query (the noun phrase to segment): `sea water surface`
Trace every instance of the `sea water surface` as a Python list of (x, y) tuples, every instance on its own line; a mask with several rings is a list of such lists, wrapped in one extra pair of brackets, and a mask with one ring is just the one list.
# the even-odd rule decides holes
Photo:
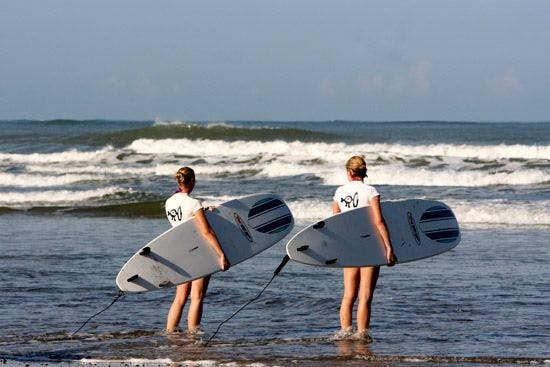
[[(2, 255), (0, 281), (0, 363), (17, 366), (34, 365), (269, 366), (422, 366), (445, 365), (452, 366), (550, 364), (550, 123), (382, 122), (278, 122), (86, 121), (56, 120), (52, 121), (0, 121), (0, 248)], [(310, 267), (290, 261), (259, 298), (226, 323), (209, 342), (218, 326), (264, 288), (285, 254), (284, 245), (291, 236), (310, 223), (330, 215), (330, 204), (335, 188), (345, 181), (345, 161), (353, 154), (364, 154), (368, 164), (368, 182), (378, 188), (384, 201), (417, 198), (442, 200), (454, 210), (462, 229), (462, 241), (454, 250), (428, 259), (382, 269), (375, 296), (371, 326), (374, 342), (335, 341), (330, 337), (338, 328), (338, 310), (341, 293), (341, 270)], [(198, 178), (194, 194), (210, 205), (260, 191), (281, 194), (295, 215), (295, 227), (289, 237), (255, 257), (211, 278), (203, 320), (204, 335), (164, 334), (163, 327), (174, 289), (126, 295), (75, 333), (86, 319), (109, 306), (118, 294), (114, 280), (120, 267), (138, 249), (171, 226), (164, 217), (162, 202), (176, 189), (172, 176), (183, 164), (194, 168)]]

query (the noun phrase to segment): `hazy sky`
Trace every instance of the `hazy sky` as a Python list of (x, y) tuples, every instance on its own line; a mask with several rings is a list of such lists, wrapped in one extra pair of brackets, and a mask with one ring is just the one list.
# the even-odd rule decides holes
[(74, 118), (197, 120), (391, 120), (550, 121), (550, 0), (496, 0), (311, 1), (291, 0), (165, 1), (161, 0), (2, 0), (0, 8), (0, 119), (23, 118), (41, 119)]

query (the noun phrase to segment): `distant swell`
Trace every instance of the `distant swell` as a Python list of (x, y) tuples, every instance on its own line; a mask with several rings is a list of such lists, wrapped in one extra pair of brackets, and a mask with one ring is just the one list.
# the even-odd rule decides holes
[(336, 135), (327, 133), (310, 131), (298, 128), (275, 128), (242, 126), (237, 126), (222, 124), (172, 123), (160, 124), (158, 123), (153, 126), (130, 130), (100, 134), (92, 134), (68, 140), (66, 141), (70, 143), (87, 144), (93, 146), (111, 145), (117, 147), (122, 147), (127, 145), (138, 139), (151, 139), (155, 140), (168, 139), (182, 139), (197, 140), (204, 139), (230, 141), (257, 141), (262, 142), (275, 140), (292, 141), (334, 141), (340, 138)]

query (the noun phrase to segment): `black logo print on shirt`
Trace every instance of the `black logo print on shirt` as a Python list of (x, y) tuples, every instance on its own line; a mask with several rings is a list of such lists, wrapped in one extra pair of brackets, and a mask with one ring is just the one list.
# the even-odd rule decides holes
[(344, 202), (346, 207), (349, 208), (351, 208), (352, 203), (354, 208), (356, 208), (357, 207), (359, 202), (358, 197), (358, 192), (356, 192), (353, 196), (349, 195), (344, 198), (341, 198), (341, 202)]
[(167, 211), (167, 215), (171, 221), (181, 221), (183, 216), (181, 207), (180, 205), (177, 209), (173, 209), (169, 211)]

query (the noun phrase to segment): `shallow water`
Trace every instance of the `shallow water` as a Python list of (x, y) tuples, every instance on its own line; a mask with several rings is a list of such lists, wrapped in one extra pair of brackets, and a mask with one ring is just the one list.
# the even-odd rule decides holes
[[(332, 342), (331, 335), (338, 329), (338, 309), (341, 292), (341, 270), (309, 267), (289, 262), (260, 298), (223, 325), (216, 337), (206, 346), (204, 342), (212, 335), (218, 325), (246, 302), (254, 297), (269, 280), (284, 254), (284, 246), (280, 244), (224, 273), (213, 276), (205, 306), (203, 325), (205, 336), (190, 339), (186, 334), (166, 335), (162, 332), (166, 314), (173, 293), (173, 289), (137, 294), (128, 294), (88, 324), (74, 338), (70, 335), (91, 315), (110, 304), (117, 292), (114, 279), (119, 268), (131, 254), (154, 234), (167, 228), (164, 220), (81, 217), (63, 215), (39, 216), (14, 214), (1, 216), (0, 229), (2, 236), (3, 270), (0, 274), (2, 295), (0, 321), (0, 357), (13, 361), (51, 362), (92, 360), (96, 363), (121, 363), (134, 359), (149, 363), (163, 362), (205, 361), (250, 363), (259, 362), (268, 365), (291, 364), (295, 359), (302, 364), (336, 365), (341, 363), (357, 362), (356, 358), (381, 363), (407, 363), (412, 358), (440, 363), (543, 363), (548, 357), (550, 334), (549, 268), (550, 252), (547, 243), (550, 233), (549, 229), (464, 228), (461, 245), (449, 252), (429, 259), (382, 269), (373, 307), (372, 334), (375, 341), (371, 344), (353, 341)], [(293, 233), (306, 224), (298, 223)]]

